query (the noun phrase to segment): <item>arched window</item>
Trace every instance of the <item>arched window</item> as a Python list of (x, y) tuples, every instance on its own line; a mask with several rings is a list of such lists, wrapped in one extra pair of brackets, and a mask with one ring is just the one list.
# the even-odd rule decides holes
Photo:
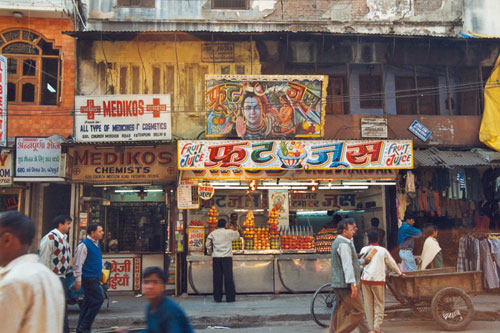
[(60, 89), (60, 75), (61, 71), (60, 52), (58, 48), (54, 48), (53, 43), (45, 39), (35, 32), (21, 28), (0, 33), (0, 53), (7, 57), (8, 61), (8, 103), (15, 104), (52, 105), (58, 105)]

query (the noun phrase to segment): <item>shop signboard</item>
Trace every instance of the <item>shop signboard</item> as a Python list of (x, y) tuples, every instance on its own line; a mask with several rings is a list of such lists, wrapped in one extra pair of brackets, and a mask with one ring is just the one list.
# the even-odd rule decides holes
[(198, 181), (180, 181), (179, 185), (177, 188), (177, 205), (178, 209), (198, 209), (200, 205), (198, 193)]
[(208, 200), (212, 198), (215, 193), (215, 189), (214, 188), (210, 183), (211, 182), (205, 182), (198, 186), (198, 191), (200, 199), (204, 200)]
[(291, 210), (297, 211), (304, 210), (312, 211), (313, 210), (331, 210), (335, 209), (352, 210), (357, 208), (356, 197), (355, 193), (345, 193), (345, 191), (339, 192), (341, 191), (330, 190), (332, 191), (324, 191), (301, 193), (291, 193), (291, 198), (290, 202)]
[(278, 222), (280, 226), (285, 226), (289, 225), (289, 201), (288, 190), (269, 190), (269, 211), (273, 210), (277, 211), (279, 215), (278, 218)]
[(322, 137), (324, 132), (325, 102), (328, 77), (320, 75), (309, 76), (301, 75), (284, 76), (272, 75), (206, 75), (206, 135), (213, 138), (236, 137), (247, 139), (292, 138), (303, 137)]
[(0, 154), (0, 187), (3, 186), (11, 186), (12, 184), (13, 171), (12, 168), (12, 154), (11, 151)]
[(4, 147), (8, 146), (7, 121), (7, 87), (7, 59), (4, 55), (0, 55), (0, 146)]
[(134, 284), (137, 277), (135, 273), (135, 266), (134, 257), (106, 257), (104, 254), (103, 258), (103, 262), (107, 261), (111, 263), (111, 268), (108, 283), (110, 291), (130, 291), (134, 290)]
[(88, 224), (88, 213), (84, 212), (80, 212), (79, 215), (79, 224), (80, 228), (86, 228)]
[(202, 252), (204, 251), (205, 243), (204, 245), (205, 237), (205, 228), (203, 227), (188, 227), (187, 230), (188, 242), (188, 246), (189, 252)]
[(170, 95), (88, 95), (75, 97), (75, 136), (77, 142), (105, 142), (128, 141), (154, 141), (171, 139), (171, 114)]
[(211, 43), (202, 43), (201, 48), (202, 62), (207, 62), (211, 63), (216, 62), (234, 62), (234, 43), (226, 42), (218, 42), (214, 43), (210, 42)]
[(119, 150), (115, 150), (114, 147), (107, 147), (84, 145), (69, 146), (67, 157), (71, 172), (71, 180), (75, 181), (90, 182), (124, 182), (147, 181), (175, 181), (177, 177), (175, 145), (165, 144), (151, 146), (124, 146)]
[(182, 179), (195, 179), (212, 181), (231, 180), (270, 179), (282, 179), (305, 180), (315, 179), (320, 180), (344, 180), (348, 179), (377, 180), (395, 180), (398, 174), (396, 169), (337, 169), (315, 170), (242, 170), (218, 169), (204, 170), (182, 170)]
[(212, 199), (205, 201), (201, 201), (201, 209), (208, 209), (215, 205), (218, 211), (223, 210), (224, 212), (235, 211), (242, 211), (255, 210), (257, 209), (263, 211), (265, 205), (267, 209), (267, 203), (265, 204), (262, 197), (260, 193), (250, 194), (252, 193), (246, 194), (245, 190), (239, 191), (231, 191), (230, 194), (215, 194)]
[(413, 149), (411, 140), (319, 140), (271, 141), (231, 140), (224, 141), (178, 140), (178, 164), (180, 170), (224, 169), (235, 170), (259, 170), (263, 169), (274, 170), (296, 170), (301, 169), (310, 170), (333, 169), (409, 169), (413, 167)]
[(16, 144), (15, 171), (15, 177), (60, 177), (60, 163), (61, 147), (60, 143), (52, 141), (48, 138), (34, 137), (16, 137)]

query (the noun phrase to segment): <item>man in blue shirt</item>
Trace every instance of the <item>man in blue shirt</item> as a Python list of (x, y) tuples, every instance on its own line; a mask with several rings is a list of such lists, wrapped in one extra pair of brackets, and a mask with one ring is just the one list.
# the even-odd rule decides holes
[(83, 239), (77, 248), (74, 263), (75, 291), (83, 287), (85, 297), (81, 309), (76, 331), (78, 333), (90, 333), (93, 322), (104, 300), (103, 294), (100, 288), (100, 279), (102, 268), (102, 254), (99, 246), (99, 242), (102, 238), (104, 233), (102, 226), (95, 224), (90, 224), (87, 229), (87, 238)]
[(413, 227), (415, 220), (415, 214), (408, 211), (405, 215), (405, 220), (402, 224), (398, 231), (398, 245), (400, 249), (399, 253), (401, 260), (402, 258), (404, 272), (416, 271), (417, 267), (414, 255), (413, 256), (414, 243), (414, 239), (422, 236), (422, 232), (420, 229)]
[(179, 305), (165, 296), (165, 285), (167, 281), (166, 275), (162, 269), (158, 267), (147, 267), (143, 274), (143, 293), (148, 298), (150, 303), (146, 308), (146, 312), (147, 330), (143, 333), (192, 333), (193, 331), (188, 318)]

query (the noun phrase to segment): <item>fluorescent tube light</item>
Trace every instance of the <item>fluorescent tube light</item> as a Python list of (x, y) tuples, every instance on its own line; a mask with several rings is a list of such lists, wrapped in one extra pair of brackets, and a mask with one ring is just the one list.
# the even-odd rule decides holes
[(124, 189), (122, 190), (116, 190), (113, 192), (118, 193), (138, 193), (139, 191), (140, 190)]
[(367, 189), (370, 187), (366, 186), (330, 186), (319, 186), (319, 189)]
[(277, 186), (281, 185), (288, 186), (296, 186), (294, 185), (301, 186), (314, 185), (318, 185), (318, 182), (311, 182), (307, 183), (301, 182), (291, 182), (283, 181), (285, 182), (280, 181), (278, 185), (277, 182), (269, 182), (267, 181), (262, 183), (262, 185), (267, 186)]
[(229, 189), (227, 190), (234, 189), (249, 189), (249, 187), (247, 186), (229, 186), (231, 187), (227, 186), (213, 186), (214, 189)]

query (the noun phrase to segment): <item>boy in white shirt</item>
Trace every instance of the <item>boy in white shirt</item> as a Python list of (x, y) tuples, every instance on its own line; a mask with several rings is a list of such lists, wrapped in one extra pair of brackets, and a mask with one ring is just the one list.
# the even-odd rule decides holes
[(361, 276), (361, 284), (364, 302), (363, 302), (368, 325), (370, 332), (381, 333), (380, 328), (384, 318), (384, 314), (385, 294), (384, 294), (386, 275), (386, 266), (399, 275), (403, 275), (397, 264), (388, 251), (388, 250), (378, 244), (379, 233), (375, 230), (371, 230), (367, 234), (369, 245), (362, 248), (360, 253), (362, 257), (371, 257), (370, 263), (365, 266)]

